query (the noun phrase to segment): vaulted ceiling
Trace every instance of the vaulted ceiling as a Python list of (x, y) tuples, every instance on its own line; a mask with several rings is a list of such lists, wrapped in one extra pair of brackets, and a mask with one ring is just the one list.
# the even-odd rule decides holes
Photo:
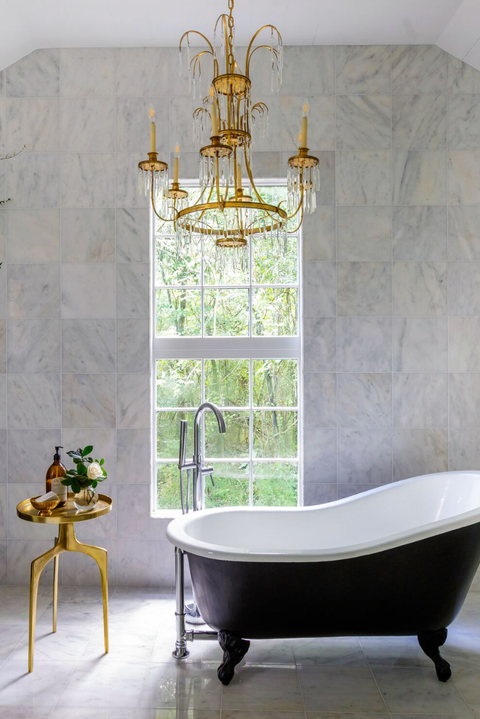
[[(270, 22), (278, 26), (283, 35), (285, 44), (436, 44), (466, 62), (480, 69), (480, 0), (237, 0), (236, 10), (237, 44), (245, 44), (259, 25)], [(227, 9), (227, 0), (128, 0), (0, 0), (0, 69), (5, 67), (36, 49), (55, 47), (175, 46), (184, 29), (196, 28), (210, 35), (215, 18)]]

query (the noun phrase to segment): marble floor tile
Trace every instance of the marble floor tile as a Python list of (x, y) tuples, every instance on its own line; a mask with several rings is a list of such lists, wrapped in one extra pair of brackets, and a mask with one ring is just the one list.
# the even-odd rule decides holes
[[(28, 621), (29, 602), (28, 587), (20, 586), (0, 586), (0, 625), (27, 625)], [(37, 603), (37, 621), (49, 605), (51, 601), (51, 587), (40, 586), (39, 589)]]
[(56, 662), (48, 661), (36, 663), (34, 672), (27, 673), (27, 665), (25, 661), (8, 659), (2, 667), (0, 674), (0, 696), (1, 706), (38, 707), (54, 707), (75, 667), (75, 663), (62, 661)]
[(452, 680), (448, 683), (439, 683), (433, 666), (429, 668), (389, 668), (371, 667), (386, 703), (388, 710), (392, 713), (444, 713), (463, 718), (469, 716), (468, 707)]
[(324, 665), (333, 666), (366, 666), (366, 659), (361, 647), (357, 638), (345, 637), (337, 638), (315, 639), (301, 639), (293, 640), (293, 648), (295, 659), (297, 666), (320, 666)]
[(7, 658), (17, 647), (25, 635), (27, 630), (27, 624), (25, 623), (14, 624), (0, 623), (0, 661)]
[[(128, 628), (116, 627), (109, 629), (109, 652), (107, 656), (104, 655), (104, 641), (103, 624), (101, 620), (91, 634), (83, 653), (82, 659), (93, 660), (103, 658), (109, 662), (117, 662), (122, 661), (130, 663), (147, 662), (151, 660), (156, 638), (156, 632), (147, 624), (143, 627)], [(174, 647), (174, 639), (171, 646)]]
[(423, 652), (420, 648), (416, 637), (360, 637), (359, 641), (366, 658), (370, 666), (393, 667), (432, 667), (432, 662)]
[[(277, 711), (256, 711), (253, 713), (249, 711), (223, 710), (222, 713), (222, 719), (300, 719), (304, 718), (304, 712), (286, 711), (281, 710)], [(378, 719), (386, 719), (386, 717), (382, 718), (378, 717)], [(336, 718), (341, 719), (337, 714)]]
[[(137, 714), (135, 709), (102, 709), (86, 707), (77, 707), (57, 705), (50, 715), (48, 719), (137, 719)], [(0, 710), (0, 719), (2, 719), (2, 715)]]
[(203, 710), (219, 710), (221, 703), (221, 685), (218, 679), (214, 668), (198, 664), (190, 664), (182, 663), (177, 665), (173, 664), (151, 664), (142, 689), (139, 704), (139, 708), (175, 708), (179, 711), (188, 709)]
[(236, 678), (223, 693), (222, 704), (222, 710), (241, 710), (251, 712), (256, 712), (268, 710), (281, 710), (288, 711), (303, 709), (302, 697), (297, 672), (294, 667), (245, 666), (236, 669)]
[(51, 716), (51, 708), (45, 707), (4, 707), (0, 706), (0, 719), (46, 719)]
[(385, 704), (369, 668), (309, 667), (301, 667), (299, 671), (299, 678), (306, 711), (365, 712), (385, 712)]
[(60, 699), (60, 704), (75, 706), (80, 706), (86, 702), (93, 708), (119, 708), (124, 709), (137, 707), (142, 693), (142, 689), (150, 667), (146, 662), (133, 664), (124, 662), (108, 663), (100, 659), (90, 661), (81, 660), (76, 664), (75, 669), (68, 681)]
[[(58, 622), (56, 634), (52, 630), (52, 618), (50, 612), (45, 612), (39, 621), (37, 621), (35, 636), (35, 666), (38, 662), (51, 661), (74, 661), (80, 659), (86, 648), (92, 634), (93, 628), (98, 624), (96, 619), (93, 624), (88, 621), (80, 623), (68, 623)], [(28, 636), (25, 632), (22, 639), (11, 655), (12, 659), (23, 661), (25, 666), (28, 659)], [(25, 631), (27, 628), (27, 624), (25, 624)]]

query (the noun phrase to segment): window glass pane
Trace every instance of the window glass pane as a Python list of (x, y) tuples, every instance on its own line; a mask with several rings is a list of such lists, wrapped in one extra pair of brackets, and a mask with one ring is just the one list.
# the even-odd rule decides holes
[(201, 245), (200, 241), (190, 243), (188, 247), (184, 247), (179, 251), (176, 238), (162, 237), (157, 240), (156, 251), (156, 285), (196, 285), (200, 283), (201, 277)]
[(157, 464), (157, 503), (158, 509), (181, 509), (180, 495), (179, 472), (177, 465), (172, 463), (164, 464)]
[(178, 463), (179, 447), (180, 419), (186, 419), (188, 422), (187, 445), (187, 457), (193, 456), (193, 426), (194, 412), (189, 412), (180, 411), (176, 412), (157, 412), (157, 457), (160, 459), (177, 459)]
[(253, 289), (253, 323), (252, 334), (258, 336), (295, 336), (297, 332), (297, 288), (278, 289), (272, 288)]
[(298, 361), (294, 359), (270, 360), (253, 360), (253, 406), (296, 407), (298, 402)]
[(298, 434), (297, 428), (298, 422), (298, 411), (265, 410), (267, 411), (253, 411), (253, 453), (255, 457), (264, 458), (268, 457), (297, 458)]
[(206, 456), (212, 458), (234, 457), (237, 458), (248, 457), (249, 449), (249, 412), (223, 412), (226, 425), (226, 433), (219, 434), (217, 421), (212, 412), (205, 412), (205, 424), (206, 440), (205, 445)]
[(213, 487), (208, 477), (206, 479), (206, 507), (241, 506), (249, 505), (249, 462), (244, 463), (214, 463), (214, 480), (215, 486)]
[(156, 329), (157, 337), (190, 336), (201, 336), (201, 290), (176, 290), (166, 289), (157, 291), (156, 300)]
[(297, 463), (254, 463), (253, 468), (254, 479), (253, 480), (253, 504), (259, 506), (297, 506), (298, 500), (298, 467)]
[(204, 319), (205, 323), (204, 334), (208, 336), (247, 336), (249, 331), (248, 289), (207, 289), (204, 294), (205, 298)]
[(157, 360), (157, 407), (197, 407), (201, 402), (201, 361), (197, 360), (175, 359), (173, 360)]
[(282, 236), (276, 237), (270, 237), (258, 241), (254, 240), (252, 245), (253, 251), (252, 278), (252, 283), (259, 284), (295, 284), (297, 281), (297, 236), (293, 235), (288, 235), (285, 241)]
[(207, 285), (247, 285), (249, 282), (249, 264), (248, 247), (238, 251), (236, 262), (234, 264), (230, 261), (231, 255), (231, 250), (227, 251), (217, 248), (213, 239), (206, 239), (203, 244), (204, 260), (204, 283)]
[(230, 360), (220, 359), (213, 359), (211, 360), (205, 360), (205, 399), (214, 403), (220, 406), (238, 406), (249, 407), (249, 361), (234, 359)]

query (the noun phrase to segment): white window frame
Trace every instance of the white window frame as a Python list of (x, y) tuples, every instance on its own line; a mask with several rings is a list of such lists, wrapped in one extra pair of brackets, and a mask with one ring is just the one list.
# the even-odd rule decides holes
[[(157, 459), (156, 446), (157, 418), (156, 395), (156, 361), (163, 359), (298, 359), (298, 459), (298, 505), (303, 506), (303, 367), (303, 316), (302, 277), (303, 258), (302, 253), (302, 227), (297, 234), (297, 274), (298, 282), (297, 305), (297, 336), (275, 337), (257, 337), (253, 336), (235, 337), (156, 337), (156, 217), (150, 209), (151, 285), (151, 400), (151, 462), (152, 470), (151, 493), (151, 516), (158, 518), (173, 518), (180, 515), (181, 510), (157, 509)], [(286, 179), (262, 179), (258, 181), (258, 186), (286, 186)], [(198, 183), (190, 179), (179, 182), (184, 187), (196, 187)], [(250, 275), (250, 285), (238, 287), (242, 289), (260, 288), (264, 285), (252, 285)], [(279, 461), (288, 463), (291, 459), (285, 458), (279, 459), (269, 458), (264, 461)], [(214, 286), (233, 290), (237, 285)], [(288, 285), (268, 285), (268, 287), (288, 288)], [(252, 326), (252, 303), (250, 303), (250, 329)], [(250, 372), (250, 405), (252, 393), (252, 378)], [(236, 460), (225, 457), (224, 462), (231, 462)], [(203, 284), (202, 286), (202, 321), (203, 317)], [(254, 430), (250, 425), (250, 433)]]

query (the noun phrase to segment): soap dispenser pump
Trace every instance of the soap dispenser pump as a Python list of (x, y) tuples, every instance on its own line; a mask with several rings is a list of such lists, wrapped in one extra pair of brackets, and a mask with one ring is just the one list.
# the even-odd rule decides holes
[(58, 507), (62, 507), (66, 505), (67, 499), (67, 487), (61, 483), (66, 474), (66, 467), (61, 462), (61, 458), (59, 450), (64, 448), (61, 446), (55, 446), (55, 452), (53, 462), (48, 469), (46, 475), (46, 492), (54, 491), (59, 496), (60, 500)]

